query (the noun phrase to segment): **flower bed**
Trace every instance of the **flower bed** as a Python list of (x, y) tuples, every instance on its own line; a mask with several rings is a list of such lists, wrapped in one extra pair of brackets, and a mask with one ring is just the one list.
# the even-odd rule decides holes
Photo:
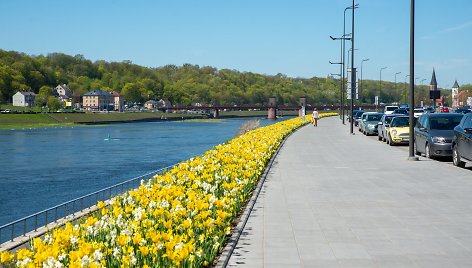
[[(53, 230), (42, 239), (36, 238), (31, 242), (31, 249), (19, 249), (15, 255), (8, 252), (1, 252), (0, 257), (0, 264), (5, 267), (13, 266), (22, 267), (169, 267), (177, 266), (188, 267), (200, 267), (212, 264), (222, 247), (235, 219), (242, 210), (264, 170), (266, 165), (285, 137), (299, 127), (310, 122), (295, 118), (251, 131), (228, 142), (217, 146), (200, 156), (181, 163), (166, 173), (141, 184), (139, 188), (113, 198), (108, 203), (98, 202), (99, 211), (74, 225), (68, 222), (65, 227)], [(335, 113), (324, 113), (321, 117), (335, 115)]]

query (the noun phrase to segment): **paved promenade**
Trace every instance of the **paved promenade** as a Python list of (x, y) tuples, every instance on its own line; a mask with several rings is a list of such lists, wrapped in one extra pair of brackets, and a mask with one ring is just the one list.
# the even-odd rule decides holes
[(371, 137), (364, 136), (355, 129), (355, 135), (349, 135), (349, 125), (342, 125), (338, 117), (320, 119), (318, 127), (308, 126), (302, 128), (289, 137), (276, 159), (241, 238), (229, 262), (229, 267), (449, 267), (472, 267), (472, 170), (456, 168), (449, 163), (430, 160), (421, 157), (419, 162), (407, 161), (408, 151), (406, 147), (391, 147)]

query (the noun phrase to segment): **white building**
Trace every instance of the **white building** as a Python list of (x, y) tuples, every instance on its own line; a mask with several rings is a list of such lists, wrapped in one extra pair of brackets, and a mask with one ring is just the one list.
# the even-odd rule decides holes
[(35, 98), (36, 94), (32, 92), (22, 92), (20, 91), (13, 95), (13, 106), (29, 107), (33, 107), (34, 106)]

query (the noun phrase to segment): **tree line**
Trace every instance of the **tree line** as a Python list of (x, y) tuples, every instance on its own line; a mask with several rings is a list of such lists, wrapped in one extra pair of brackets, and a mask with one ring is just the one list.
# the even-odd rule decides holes
[[(168, 99), (175, 105), (193, 105), (197, 103), (204, 105), (266, 105), (269, 97), (276, 97), (278, 105), (295, 105), (299, 103), (299, 96), (307, 96), (307, 103), (314, 105), (339, 105), (340, 94), (340, 80), (329, 77), (295, 78), (288, 77), (284, 74), (268, 75), (225, 69), (218, 69), (213, 67), (185, 64), (181, 66), (171, 65), (155, 68), (144, 67), (134, 64), (130, 61), (116, 62), (109, 62), (102, 60), (93, 62), (79, 55), (72, 56), (61, 53), (53, 53), (46, 55), (33, 56), (13, 51), (0, 50), (0, 103), (11, 102), (13, 94), (20, 90), (36, 92), (41, 102), (48, 103), (51, 92), (58, 84), (67, 84), (73, 91), (74, 96), (81, 96), (89, 91), (97, 89), (120, 92), (128, 102), (143, 103), (148, 100)], [(363, 80), (360, 95), (360, 102), (366, 104), (373, 104), (374, 96), (380, 94), (380, 100), (385, 103), (400, 102), (406, 102), (408, 94), (403, 83), (382, 82), (382, 92), (379, 91), (379, 82), (374, 80)], [(427, 86), (418, 86), (416, 95), (418, 101), (428, 99), (428, 93)], [(461, 87), (472, 88), (472, 84)]]

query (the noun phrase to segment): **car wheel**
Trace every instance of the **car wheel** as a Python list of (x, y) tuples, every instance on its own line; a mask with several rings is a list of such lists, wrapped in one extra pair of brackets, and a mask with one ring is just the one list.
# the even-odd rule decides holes
[(413, 146), (414, 144), (414, 149), (415, 155), (420, 156), (421, 156), (421, 152), (418, 151), (418, 148), (415, 140), (414, 142)]
[(387, 140), (387, 144), (391, 145), (389, 146), (394, 146), (394, 144), (391, 139), (391, 136), (389, 135)]
[(426, 144), (425, 149), (425, 157), (428, 158), (432, 159), (433, 157), (431, 153), (431, 149), (429, 144)]
[(457, 148), (457, 145), (454, 145), (453, 148), (452, 152), (453, 160), (453, 164), (458, 167), (464, 168), (466, 163), (460, 160), (460, 155)]

